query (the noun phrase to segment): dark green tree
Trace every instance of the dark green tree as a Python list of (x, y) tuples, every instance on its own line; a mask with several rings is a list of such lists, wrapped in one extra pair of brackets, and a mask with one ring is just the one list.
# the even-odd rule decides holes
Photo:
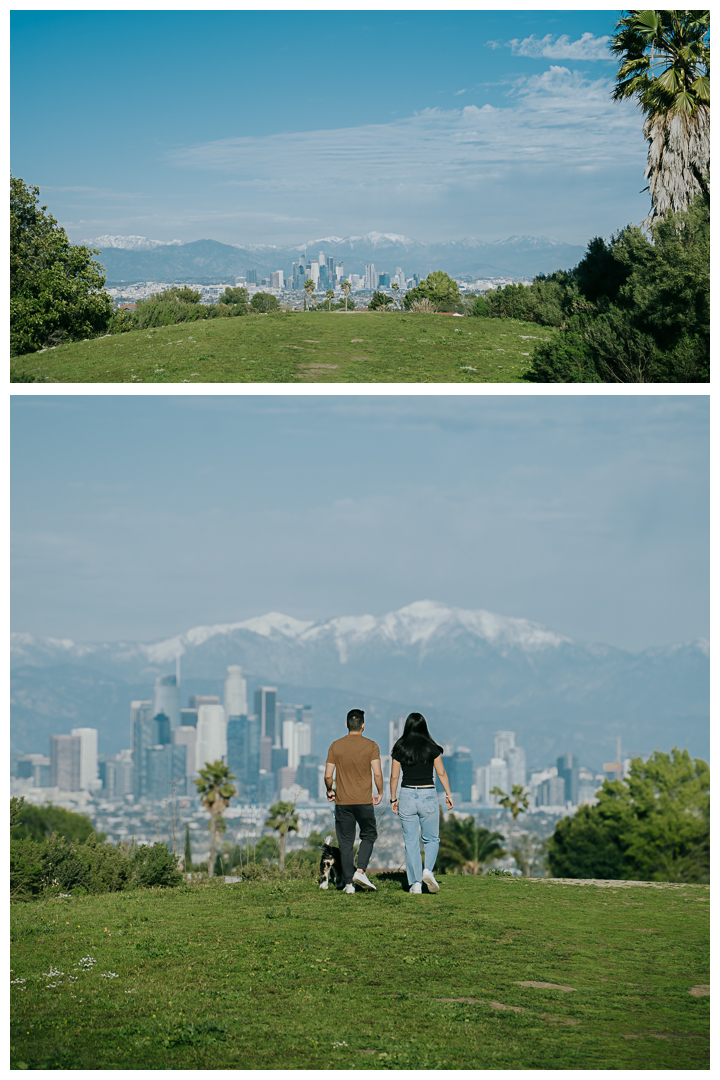
[(547, 859), (552, 874), (557, 877), (704, 882), (709, 881), (709, 766), (704, 762), (674, 748), (671, 755), (657, 751), (645, 763), (640, 757), (632, 761), (629, 776), (624, 780), (604, 781), (595, 806), (581, 806), (574, 816), (560, 820), (549, 842)]
[(249, 296), (247, 289), (243, 287), (228, 287), (225, 288), (224, 293), (219, 296), (218, 302), (234, 308), (242, 309), (243, 314), (247, 311), (247, 307)]
[(442, 271), (435, 271), (428, 274), (427, 278), (419, 282), (417, 286), (407, 292), (404, 298), (404, 306), (406, 310), (411, 310), (413, 302), (428, 298), (438, 311), (453, 312), (462, 310), (462, 296), (457, 283), (446, 273)]
[(70, 243), (66, 233), (52, 216), (46, 213), (47, 207), (38, 205), (39, 188), (26, 185), (22, 179), (11, 176), (10, 271), (11, 355), (26, 354), (70, 340), (90, 338), (105, 330), (113, 314), (113, 300), (103, 289), (106, 279), (103, 268), (91, 258), (100, 251)]
[[(87, 815), (79, 814), (51, 804), (40, 806), (23, 802), (17, 811), (11, 828), (11, 838), (16, 839), (48, 840), (55, 833), (69, 841), (83, 843), (94, 831), (92, 822)], [(99, 834), (97, 838), (104, 841), (104, 834)]]
[(378, 310), (385, 311), (392, 305), (393, 301), (388, 295), (378, 290), (376, 290), (368, 304), (368, 310)]
[(270, 293), (262, 292), (256, 292), (253, 296), (250, 302), (250, 308), (252, 312), (257, 314), (273, 312), (280, 310), (280, 303), (277, 297)]

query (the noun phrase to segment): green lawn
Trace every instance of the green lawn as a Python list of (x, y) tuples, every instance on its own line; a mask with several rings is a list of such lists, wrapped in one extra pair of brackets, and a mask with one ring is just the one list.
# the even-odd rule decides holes
[[(708, 1069), (708, 997), (689, 992), (708, 983), (709, 887), (570, 884), (534, 880), (452, 876), (443, 878), (439, 895), (410, 896), (395, 879), (380, 882), (377, 894), (322, 893), (312, 881), (194, 885), (173, 889), (12, 905), (12, 1064), (14, 1068), (67, 1069)], [(557, 988), (522, 986), (527, 982), (552, 983)]]
[(554, 330), (513, 320), (456, 318), (451, 315), (299, 312), (209, 320), (72, 343), (42, 352), (12, 359), (11, 371), (52, 382), (137, 383), (284, 382), (296, 384), (312, 382), (426, 382), (459, 383), (520, 382), (528, 368), (533, 344), (552, 337)]

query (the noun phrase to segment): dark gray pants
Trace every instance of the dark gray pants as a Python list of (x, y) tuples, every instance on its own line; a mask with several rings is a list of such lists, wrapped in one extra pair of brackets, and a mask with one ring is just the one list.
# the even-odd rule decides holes
[(360, 831), (360, 843), (356, 868), (363, 871), (367, 869), (377, 835), (374, 807), (370, 804), (335, 805), (335, 822), (338, 844), (341, 854), (342, 871), (344, 884), (351, 884), (355, 868), (353, 861), (353, 850), (357, 824)]

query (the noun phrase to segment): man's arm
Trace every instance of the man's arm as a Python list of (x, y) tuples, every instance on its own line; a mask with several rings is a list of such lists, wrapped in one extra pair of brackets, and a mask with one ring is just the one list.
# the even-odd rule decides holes
[(383, 780), (381, 768), (381, 763), (380, 759), (375, 759), (371, 761), (371, 766), (377, 791), (377, 794), (372, 797), (373, 806), (377, 806), (381, 802), (383, 795)]
[(333, 776), (335, 769), (335, 763), (328, 761), (326, 761), (325, 775), (324, 777), (328, 801), (335, 801), (335, 793), (332, 789), (333, 783)]

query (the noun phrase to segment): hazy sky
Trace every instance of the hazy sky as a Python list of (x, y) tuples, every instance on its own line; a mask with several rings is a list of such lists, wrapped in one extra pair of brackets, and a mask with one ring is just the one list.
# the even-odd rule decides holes
[(697, 396), (314, 396), (245, 397), (36, 396), (13, 397), (13, 629), (80, 640), (155, 639), (209, 623), (237, 621), (274, 610), (308, 620), (362, 613), (380, 615), (422, 598), (529, 618), (573, 637), (636, 650), (708, 634), (708, 398)]
[(642, 219), (650, 208), (643, 173), (647, 156), (640, 111), (632, 102), (614, 103), (610, 96), (617, 64), (607, 45), (621, 11), (385, 11), (35, 11), (12, 12), (12, 166), (14, 174), (41, 188), (42, 199), (75, 241), (108, 233), (187, 241), (210, 238), (229, 243), (297, 244), (323, 237), (394, 231), (426, 242), (475, 236), (489, 241), (517, 234), (548, 235), (578, 245)]

